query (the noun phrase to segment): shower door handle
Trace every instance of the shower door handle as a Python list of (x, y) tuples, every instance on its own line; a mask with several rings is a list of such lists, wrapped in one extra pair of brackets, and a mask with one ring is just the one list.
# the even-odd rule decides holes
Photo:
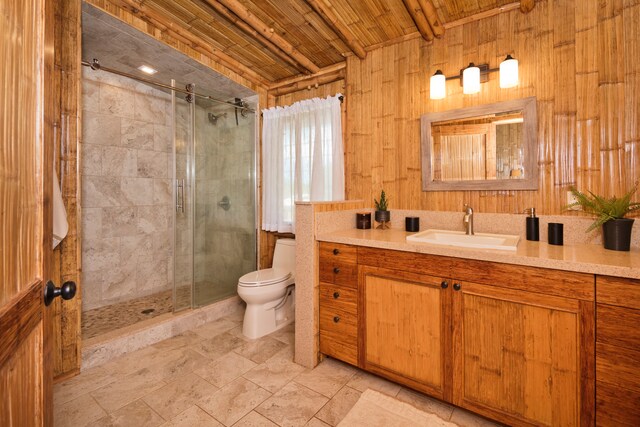
[(184, 213), (184, 192), (185, 180), (183, 179), (178, 179), (180, 180), (176, 180), (176, 211), (182, 213)]

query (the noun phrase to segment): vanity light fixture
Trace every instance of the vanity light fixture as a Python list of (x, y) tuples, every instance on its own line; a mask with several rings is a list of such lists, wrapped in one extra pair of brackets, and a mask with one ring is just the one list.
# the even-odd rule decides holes
[(158, 72), (158, 71), (151, 67), (144, 64), (138, 67), (137, 68), (137, 69), (147, 74), (152, 75)]
[(518, 61), (509, 54), (501, 64), (499, 68), (490, 69), (487, 64), (476, 65), (470, 62), (469, 66), (461, 70), (459, 75), (445, 77), (441, 70), (437, 70), (435, 74), (430, 78), (430, 99), (443, 99), (446, 95), (446, 80), (459, 79), (464, 94), (474, 94), (480, 92), (480, 84), (487, 81), (489, 73), (499, 71), (500, 73), (500, 88), (507, 88), (515, 87), (519, 84), (518, 67)]

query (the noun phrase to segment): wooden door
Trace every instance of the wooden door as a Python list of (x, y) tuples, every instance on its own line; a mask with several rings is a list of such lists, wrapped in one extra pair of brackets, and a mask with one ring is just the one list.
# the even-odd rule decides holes
[(0, 248), (2, 260), (0, 270), (0, 426), (29, 426), (52, 425), (52, 364), (42, 362), (50, 359), (51, 352), (49, 336), (50, 322), (43, 301), (43, 286), (49, 274), (52, 239), (52, 225), (50, 201), (52, 189), (52, 132), (50, 84), (46, 77), (51, 75), (53, 46), (51, 2), (42, 0), (0, 0), (0, 29), (2, 36), (0, 51), (3, 63), (0, 67), (1, 146), (0, 155)]
[(454, 334), (453, 341), (454, 403), (512, 425), (563, 426), (592, 425), (593, 400), (587, 392), (593, 389), (593, 365), (589, 360), (594, 357), (593, 329), (594, 317), (593, 302), (583, 301), (466, 282), (454, 284), (453, 301)]
[(369, 370), (443, 399), (450, 399), (450, 383), (446, 378), (450, 377), (447, 367), (445, 355), (450, 344), (449, 292), (442, 288), (443, 279), (424, 275), (375, 267), (364, 267), (359, 268), (362, 315), (359, 323), (364, 326), (362, 349), (365, 369)]

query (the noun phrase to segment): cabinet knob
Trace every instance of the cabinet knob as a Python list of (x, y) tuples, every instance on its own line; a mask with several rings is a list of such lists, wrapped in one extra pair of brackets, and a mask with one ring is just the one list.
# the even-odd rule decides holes
[(336, 274), (340, 273), (340, 268), (336, 267), (334, 267), (333, 272)]
[(335, 248), (333, 250), (333, 254), (336, 255), (338, 255), (340, 253), (339, 249)]
[(334, 316), (333, 321), (335, 322), (333, 323), (338, 323), (340, 321), (340, 317), (338, 316)]
[(461, 288), (461, 284), (459, 283), (455, 283), (453, 286), (453, 287), (455, 291), (459, 291)]
[(336, 291), (336, 292), (333, 293), (333, 297), (334, 299), (338, 299), (340, 297), (340, 293)]
[(447, 281), (442, 281), (441, 284), (441, 288), (445, 289), (449, 287), (447, 286), (449, 286)]

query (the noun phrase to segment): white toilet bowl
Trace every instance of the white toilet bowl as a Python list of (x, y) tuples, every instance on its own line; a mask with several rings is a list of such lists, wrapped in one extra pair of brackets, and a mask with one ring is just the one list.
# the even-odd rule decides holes
[(276, 248), (274, 254), (273, 268), (265, 269), (251, 272), (244, 275), (239, 279), (237, 291), (240, 297), (247, 305), (243, 322), (243, 333), (247, 338), (256, 339), (273, 332), (291, 323), (294, 319), (295, 296), (294, 287), (295, 261), (295, 241), (291, 239), (279, 239), (276, 243)]

